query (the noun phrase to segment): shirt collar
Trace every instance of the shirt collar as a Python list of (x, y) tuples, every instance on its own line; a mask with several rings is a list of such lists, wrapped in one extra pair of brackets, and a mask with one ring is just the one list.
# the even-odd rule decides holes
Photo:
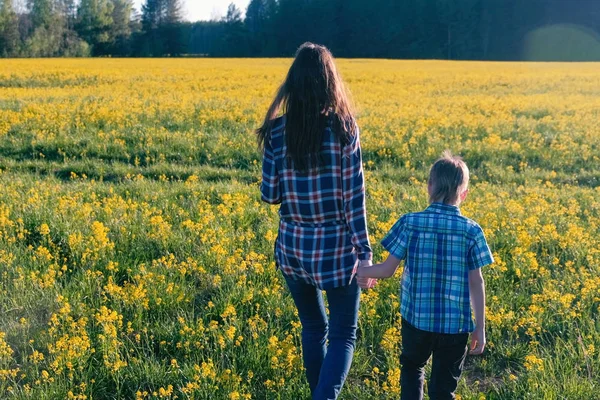
[(443, 203), (436, 202), (431, 204), (430, 204), (427, 210), (433, 212), (442, 214), (457, 215), (461, 215), (460, 210), (458, 206), (445, 204)]

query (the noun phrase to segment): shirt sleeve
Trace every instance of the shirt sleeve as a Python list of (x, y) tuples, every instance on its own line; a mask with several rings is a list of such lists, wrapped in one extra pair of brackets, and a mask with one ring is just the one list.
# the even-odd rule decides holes
[(365, 189), (359, 133), (358, 127), (352, 138), (350, 143), (344, 147), (342, 158), (342, 181), (345, 219), (351, 234), (351, 241), (357, 252), (359, 260), (372, 260), (372, 250), (369, 239), (367, 227), (365, 196)]
[(477, 224), (475, 235), (469, 248), (467, 258), (468, 266), (469, 270), (474, 270), (493, 263), (494, 261), (491, 250), (488, 245), (486, 240), (482, 229)]
[(403, 217), (396, 222), (387, 234), (382, 240), (381, 243), (385, 250), (386, 250), (393, 256), (401, 260), (405, 259), (407, 250), (408, 239), (408, 235), (406, 227), (405, 218)]
[(270, 138), (264, 141), (263, 164), (262, 172), (261, 195), (262, 200), (270, 204), (277, 204), (281, 203), (281, 195), (279, 186), (279, 175), (277, 169)]

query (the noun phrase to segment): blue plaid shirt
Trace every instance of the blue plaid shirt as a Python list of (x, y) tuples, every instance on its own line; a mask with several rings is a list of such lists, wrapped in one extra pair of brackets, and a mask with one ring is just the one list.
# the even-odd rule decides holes
[(274, 122), (270, 138), (264, 141), (263, 170), (261, 189), (262, 201), (273, 204), (280, 204), (280, 220), (278, 237), (275, 244), (275, 261), (284, 274), (304, 281), (322, 289), (332, 288), (349, 285), (360, 260), (372, 259), (372, 253), (367, 230), (364, 179), (358, 128), (348, 145), (343, 146), (333, 131), (330, 122), (326, 127), (321, 148), (321, 165), (319, 169), (307, 172), (295, 171), (286, 156), (285, 133), (285, 118), (281, 117)]
[(477, 223), (461, 215), (459, 207), (440, 203), (433, 203), (425, 211), (407, 214), (401, 217), (382, 241), (383, 247), (394, 257), (405, 260), (401, 284), (401, 314), (412, 326), (425, 331), (450, 334), (472, 332), (474, 328), (470, 299), (468, 275), (470, 271), (493, 263), (493, 258), (481, 228)]

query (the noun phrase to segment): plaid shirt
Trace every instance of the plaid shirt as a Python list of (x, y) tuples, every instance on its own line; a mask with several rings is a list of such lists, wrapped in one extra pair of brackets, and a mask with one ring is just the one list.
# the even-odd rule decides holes
[(343, 147), (328, 123), (321, 147), (322, 164), (317, 171), (299, 172), (294, 170), (286, 156), (285, 133), (285, 118), (281, 117), (274, 123), (270, 139), (265, 140), (261, 192), (263, 201), (272, 204), (281, 204), (279, 212), (280, 217), (279, 232), (275, 245), (275, 260), (282, 272), (295, 279), (300, 279), (321, 289), (333, 288), (348, 285), (353, 277), (359, 260), (372, 259), (372, 252), (367, 232), (364, 179), (358, 129), (349, 144)]
[(469, 271), (493, 263), (493, 258), (481, 228), (477, 223), (461, 215), (459, 207), (434, 202), (425, 211), (403, 215), (382, 241), (382, 245), (394, 257), (405, 260), (401, 286), (401, 315), (412, 325), (421, 330), (439, 333), (459, 333), (472, 332), (474, 328), (470, 300), (468, 275)]

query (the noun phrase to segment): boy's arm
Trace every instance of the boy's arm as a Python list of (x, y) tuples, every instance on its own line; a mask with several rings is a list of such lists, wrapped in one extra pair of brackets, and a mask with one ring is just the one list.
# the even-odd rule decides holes
[(477, 268), (469, 271), (469, 286), (471, 302), (475, 314), (476, 326), (475, 331), (472, 333), (471, 338), (470, 354), (477, 355), (482, 354), (484, 350), (486, 342), (485, 333), (485, 283), (481, 272), (481, 268)]
[(473, 243), (468, 252), (469, 284), (469, 288), (471, 301), (476, 320), (476, 326), (475, 330), (471, 335), (471, 346), (470, 354), (477, 355), (482, 354), (484, 350), (486, 342), (485, 333), (485, 286), (481, 270), (482, 267), (493, 263), (494, 261), (492, 253), (485, 239), (483, 231), (479, 225), (474, 225), (472, 233), (473, 235)]
[(387, 258), (383, 263), (377, 264), (370, 266), (360, 266), (357, 273), (358, 277), (365, 278), (387, 278), (392, 277), (399, 265), (401, 260), (390, 254)]

